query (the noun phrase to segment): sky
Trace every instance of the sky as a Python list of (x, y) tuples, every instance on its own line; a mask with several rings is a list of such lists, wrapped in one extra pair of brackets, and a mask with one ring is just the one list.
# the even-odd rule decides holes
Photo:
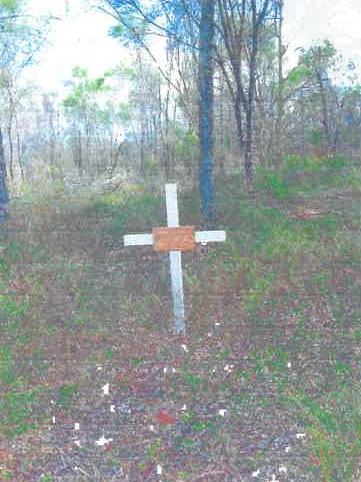
[[(37, 16), (51, 14), (57, 17), (53, 22), (48, 45), (38, 56), (38, 63), (27, 71), (27, 78), (34, 81), (45, 91), (64, 91), (64, 82), (71, 77), (71, 70), (76, 66), (86, 67), (92, 76), (100, 75), (106, 70), (129, 57), (127, 50), (115, 39), (109, 37), (108, 32), (114, 21), (109, 17), (90, 7), (96, 0), (28, 0), (31, 14)], [(358, 76), (361, 82), (361, 0), (285, 0), (285, 23), (284, 27), (285, 43), (288, 47), (287, 55), (290, 67), (297, 61), (297, 47), (309, 47), (314, 42), (327, 38), (331, 40), (342, 55), (356, 64)]]
[(357, 73), (361, 82), (361, 4), (360, 0), (285, 0), (285, 43), (289, 45), (289, 55), (293, 64), (296, 60), (295, 51), (297, 47), (308, 47), (314, 42), (322, 40), (327, 38), (333, 42), (336, 48), (346, 59), (354, 62), (357, 68)]
[(106, 70), (113, 67), (122, 60), (128, 57), (126, 49), (122, 48), (118, 40), (111, 38), (108, 34), (110, 27), (114, 24), (114, 20), (104, 14), (98, 12), (89, 5), (94, 1), (80, 0), (28, 0), (30, 13), (35, 16), (50, 14), (57, 18), (53, 20), (48, 41), (48, 46), (44, 48), (37, 57), (37, 64), (30, 68), (26, 75), (27, 79), (33, 80), (43, 89), (47, 91), (63, 91), (64, 84), (71, 76), (72, 69), (77, 66), (86, 67), (91, 76), (101, 75)]

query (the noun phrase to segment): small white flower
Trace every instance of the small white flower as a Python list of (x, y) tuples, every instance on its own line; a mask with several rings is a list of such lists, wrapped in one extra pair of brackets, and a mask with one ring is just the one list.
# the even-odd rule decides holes
[(110, 384), (108, 383), (107, 383), (102, 387), (103, 393), (104, 396), (109, 395)]
[(53, 416), (52, 419), (53, 424), (57, 423), (56, 422), (55, 416)]
[(288, 446), (285, 447), (285, 452), (288, 453), (291, 451), (291, 448)]
[(166, 367), (163, 368), (163, 373), (166, 374), (168, 370), (168, 368)]
[(157, 475), (162, 475), (162, 468), (160, 464), (158, 464), (157, 467)]
[(287, 475), (287, 468), (284, 466), (280, 466), (279, 469), (279, 473), (283, 473)]
[(99, 365), (97, 368), (97, 371), (101, 371), (102, 369), (101, 365), (100, 367)]
[(188, 347), (184, 344), (182, 344), (182, 347), (185, 352), (189, 352), (189, 351)]
[(288, 362), (287, 365), (288, 368), (291, 368), (292, 366), (291, 362)]
[(75, 440), (74, 443), (76, 445), (79, 447), (81, 447), (81, 444), (79, 440)]
[(261, 471), (259, 470), (255, 471), (252, 472), (252, 477), (258, 477), (259, 476)]
[(53, 406), (54, 402), (55, 404), (54, 400), (50, 400), (50, 402)]
[(220, 416), (224, 417), (227, 410), (225, 409), (219, 409), (219, 410), (218, 412)]
[(111, 413), (115, 413), (115, 405), (110, 405), (110, 411)]
[(187, 409), (187, 405), (185, 404), (184, 404), (181, 409), (183, 411), (185, 411)]
[(80, 430), (80, 424), (79, 423), (75, 423), (74, 431), (75, 430), (76, 431)]
[(102, 437), (94, 443), (99, 446), (103, 446), (107, 444), (108, 444), (113, 441), (113, 438), (106, 439), (103, 434)]
[(211, 331), (210, 333), (209, 331), (207, 334), (208, 337), (211, 337), (212, 335)]
[(172, 373), (176, 373), (176, 368), (173, 367), (172, 369)]
[(149, 427), (149, 430), (152, 432), (156, 431), (154, 429), (154, 425), (151, 424)]
[(296, 433), (296, 438), (298, 439), (302, 439), (306, 438), (306, 433), (298, 433), (297, 435)]

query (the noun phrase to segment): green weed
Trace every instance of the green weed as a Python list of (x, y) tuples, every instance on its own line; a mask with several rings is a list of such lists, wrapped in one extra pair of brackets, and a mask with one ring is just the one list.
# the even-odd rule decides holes
[(150, 460), (157, 462), (160, 462), (162, 455), (162, 444), (161, 440), (156, 440), (149, 445), (147, 449), (147, 454)]
[(8, 392), (3, 395), (0, 401), (0, 430), (8, 436), (12, 438), (20, 435), (26, 432), (30, 429), (34, 429), (36, 426), (35, 422), (31, 420), (38, 405), (40, 395), (45, 391), (41, 387), (23, 392)]
[(3, 313), (3, 319), (10, 320), (10, 321), (17, 320), (21, 319), (28, 311), (30, 307), (30, 303), (29, 299), (25, 299), (25, 300), (21, 302), (17, 302), (12, 296), (8, 295), (0, 295), (0, 314)]
[[(348, 387), (344, 386), (342, 389), (329, 393), (323, 402), (297, 392), (288, 396), (288, 400), (291, 404), (295, 404), (297, 412), (302, 418), (310, 435), (313, 452), (319, 461), (321, 472), (325, 481), (343, 480), (347, 482), (351, 482), (354, 468), (361, 450), (361, 415), (358, 395)], [(337, 364), (335, 368), (344, 372), (344, 366)]]
[(74, 384), (65, 384), (59, 388), (58, 396), (57, 401), (58, 406), (65, 410), (69, 409), (72, 403), (73, 399), (78, 392), (79, 388), (78, 385)]
[(272, 171), (269, 171), (263, 168), (259, 168), (257, 171), (256, 180), (256, 186), (259, 191), (265, 191), (274, 197), (278, 199), (286, 199), (292, 195), (292, 187), (281, 177), (283, 176)]
[(10, 470), (5, 468), (1, 470), (0, 474), (4, 481), (10, 481), (14, 480), (14, 475), (13, 471)]
[(42, 475), (39, 481), (40, 482), (53, 482), (54, 480), (53, 476), (49, 474), (44, 474), (46, 475)]
[(121, 235), (132, 232), (135, 228), (141, 230), (148, 230), (157, 224), (161, 225), (165, 223), (161, 221), (162, 215), (161, 199), (160, 195), (156, 195), (148, 192), (144, 192), (140, 194), (130, 194), (119, 207), (118, 211), (113, 217), (108, 229), (115, 235)]
[(15, 379), (15, 362), (13, 350), (10, 346), (4, 346), (0, 348), (0, 381), (6, 385), (10, 385)]

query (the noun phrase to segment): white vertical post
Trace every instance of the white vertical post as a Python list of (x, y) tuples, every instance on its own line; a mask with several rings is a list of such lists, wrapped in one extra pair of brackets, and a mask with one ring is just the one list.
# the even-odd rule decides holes
[(177, 184), (166, 184), (165, 187), (166, 195), (166, 199), (167, 219), (168, 227), (179, 227), (179, 212), (178, 208), (177, 189)]
[[(171, 284), (173, 303), (173, 308), (175, 320), (174, 320), (176, 332), (179, 333), (185, 331), (185, 310), (184, 306), (183, 283), (182, 264), (180, 251), (170, 251), (169, 255), (170, 263)], [(179, 216), (177, 194), (177, 188), (176, 184), (166, 184), (165, 188), (166, 194), (167, 223), (169, 227), (179, 227)]]

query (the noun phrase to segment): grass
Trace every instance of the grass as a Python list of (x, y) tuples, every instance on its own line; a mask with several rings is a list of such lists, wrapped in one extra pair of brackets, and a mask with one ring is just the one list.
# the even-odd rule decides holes
[[(210, 248), (206, 256), (184, 253), (185, 284), (189, 332), (180, 340), (172, 334), (168, 268), (165, 258), (146, 249), (123, 250), (120, 237), (127, 232), (148, 232), (152, 226), (164, 224), (164, 206), (159, 190), (138, 185), (121, 192), (67, 198), (59, 189), (53, 197), (28, 198), (16, 202), (7, 229), (0, 236), (0, 395), (0, 454), (11, 453), (0, 471), (0, 479), (22, 481), (78, 479), (75, 471), (62, 474), (64, 455), (83, 469), (81, 480), (111, 480), (116, 469), (118, 477), (136, 482), (155, 477), (157, 464), (161, 464), (167, 481), (198, 480), (203, 472), (205, 480), (250, 480), (252, 471), (260, 469), (265, 481), (283, 465), (287, 465), (289, 480), (331, 482), (360, 480), (361, 449), (359, 344), (361, 339), (360, 267), (361, 243), (355, 233), (360, 227), (360, 173), (343, 159), (300, 159), (290, 157), (279, 174), (261, 170), (257, 174), (257, 195), (250, 199), (240, 191), (238, 177), (217, 183), (218, 227), (228, 230), (228, 242)], [(196, 191), (182, 193), (181, 223), (202, 226)], [(98, 449), (94, 443), (102, 433), (115, 441), (108, 448)], [(82, 447), (74, 449), (74, 422), (80, 422)], [(170, 413), (167, 424), (158, 423), (156, 413), (160, 410)], [(110, 381), (112, 399), (102, 396), (101, 388)], [(307, 434), (306, 443), (295, 437), (301, 430)], [(109, 410), (110, 402), (116, 406), (116, 419)], [(288, 455), (284, 450), (287, 444), (293, 448)]]
[(256, 175), (256, 184), (258, 189), (269, 193), (276, 199), (283, 200), (292, 198), (301, 194), (314, 195), (320, 192), (320, 190), (327, 190), (335, 188), (341, 189), (351, 185), (357, 188), (360, 188), (360, 178), (358, 173), (351, 169), (346, 159), (342, 157), (325, 158), (309, 157), (301, 158), (297, 156), (288, 156), (285, 161), (283, 169), (276, 173), (270, 169), (258, 168)]

